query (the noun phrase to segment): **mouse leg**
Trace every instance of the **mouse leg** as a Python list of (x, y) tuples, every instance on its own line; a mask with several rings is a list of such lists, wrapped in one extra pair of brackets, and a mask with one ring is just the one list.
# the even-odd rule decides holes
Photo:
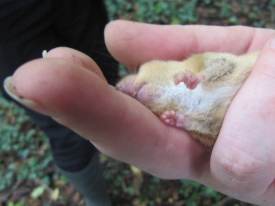
[(191, 89), (195, 89), (197, 85), (201, 82), (202, 78), (200, 75), (197, 75), (189, 71), (184, 71), (186, 72), (179, 73), (174, 76), (174, 80), (176, 85), (181, 84), (179, 83), (183, 83), (185, 84), (187, 88)]
[(184, 115), (180, 113), (173, 110), (169, 110), (164, 112), (160, 115), (160, 119), (166, 124), (170, 126), (171, 126), (179, 128), (184, 128), (185, 126), (185, 120)]

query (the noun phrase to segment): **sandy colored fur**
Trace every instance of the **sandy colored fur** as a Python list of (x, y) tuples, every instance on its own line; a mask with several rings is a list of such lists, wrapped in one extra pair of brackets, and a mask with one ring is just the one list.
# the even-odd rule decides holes
[[(248, 76), (258, 56), (257, 52), (241, 55), (239, 56), (227, 53), (220, 53), (208, 52), (194, 55), (183, 61), (169, 61), (153, 60), (142, 65), (133, 83), (134, 87), (138, 87), (138, 85), (147, 85), (143, 90), (153, 97), (150, 101), (142, 102), (151, 110), (158, 115), (168, 110), (179, 112), (186, 117), (186, 123), (183, 129), (187, 130), (196, 139), (208, 146), (213, 145), (219, 133), (226, 112), (232, 100), (241, 86)], [(185, 72), (190, 72), (195, 75), (199, 75), (203, 78), (199, 85), (195, 89), (191, 90), (182, 85), (176, 85), (174, 77), (179, 73)], [(157, 94), (155, 96), (151, 94)]]

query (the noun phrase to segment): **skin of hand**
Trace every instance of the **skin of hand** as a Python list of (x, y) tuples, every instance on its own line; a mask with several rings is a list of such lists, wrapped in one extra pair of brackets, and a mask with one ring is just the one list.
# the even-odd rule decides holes
[(89, 140), (102, 152), (116, 159), (135, 165), (145, 171), (162, 178), (171, 179), (187, 178), (202, 183), (228, 195), (247, 202), (264, 205), (275, 205), (275, 126), (275, 43), (275, 30), (253, 28), (240, 26), (227, 27), (209, 26), (162, 26), (118, 20), (108, 24), (105, 30), (105, 38), (108, 49), (117, 60), (133, 70), (143, 63), (153, 59), (176, 60), (181, 60), (195, 53), (210, 51), (240, 54), (253, 51), (260, 50), (260, 56), (251, 74), (234, 99), (227, 113), (218, 139), (211, 152), (195, 141), (185, 132), (166, 125), (141, 104), (132, 98), (118, 91), (107, 83), (100, 70), (94, 61), (80, 52), (67, 48), (57, 48), (49, 51), (46, 58), (32, 61), (21, 66), (10, 79), (9, 83), (12, 87), (12, 92), (17, 95), (21, 102), (37, 111), (50, 116), (57, 121), (72, 129)]

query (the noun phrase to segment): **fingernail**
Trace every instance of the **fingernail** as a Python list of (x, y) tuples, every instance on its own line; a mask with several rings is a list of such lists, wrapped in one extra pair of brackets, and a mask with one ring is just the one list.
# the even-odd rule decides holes
[(6, 77), (4, 81), (4, 88), (7, 94), (16, 101), (25, 106), (31, 109), (34, 109), (38, 107), (38, 105), (33, 101), (25, 98), (17, 94), (16, 89), (12, 83), (12, 77)]
[(275, 39), (274, 37), (271, 41), (270, 39), (269, 46), (271, 49), (275, 49)]

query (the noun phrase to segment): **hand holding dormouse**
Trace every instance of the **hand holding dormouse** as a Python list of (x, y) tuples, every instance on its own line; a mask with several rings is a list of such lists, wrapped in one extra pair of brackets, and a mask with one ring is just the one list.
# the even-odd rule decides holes
[(260, 51), (259, 57), (252, 69), (251, 73), (234, 98), (227, 112), (219, 135), (211, 153), (202, 145), (190, 137), (188, 133), (166, 125), (149, 110), (144, 106), (134, 99), (118, 91), (106, 83), (95, 62), (83, 54), (67, 48), (57, 48), (49, 52), (46, 58), (33, 61), (20, 67), (9, 81), (15, 94), (26, 104), (38, 111), (48, 115), (87, 138), (102, 152), (119, 160), (133, 164), (147, 172), (163, 178), (171, 179), (188, 178), (212, 187), (221, 192), (247, 202), (266, 205), (275, 205), (275, 183), (275, 129), (274, 125), (275, 119), (274, 105), (275, 101), (275, 44), (273, 38), (275, 31), (266, 29), (258, 29), (246, 27), (186, 26), (163, 26), (121, 21), (115, 21), (107, 26), (105, 35), (107, 47), (114, 57), (129, 68), (135, 69), (144, 63), (154, 59), (169, 60), (183, 60), (195, 53), (214, 52), (225, 52), (238, 55), (255, 51)]

